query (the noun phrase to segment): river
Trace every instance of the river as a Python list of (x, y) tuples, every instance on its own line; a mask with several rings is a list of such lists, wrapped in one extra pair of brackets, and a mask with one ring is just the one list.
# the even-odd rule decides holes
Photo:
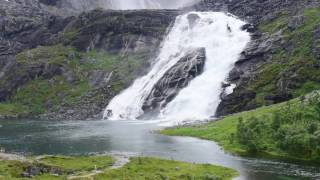
[(143, 121), (105, 121), (101, 120), (91, 121), (57, 121), (35, 120), (0, 120), (0, 146), (5, 148), (7, 152), (21, 153), (31, 155), (41, 155), (45, 154), (54, 155), (58, 154), (65, 155), (79, 155), (109, 153), (119, 153), (157, 157), (197, 163), (208, 163), (232, 168), (238, 170), (241, 175), (237, 180), (258, 180), (309, 179), (320, 179), (320, 167), (315, 167), (291, 164), (278, 161), (274, 161), (251, 158), (245, 158), (232, 155), (225, 152), (214, 142), (185, 137), (171, 137), (158, 134), (155, 131), (163, 128), (156, 123)]

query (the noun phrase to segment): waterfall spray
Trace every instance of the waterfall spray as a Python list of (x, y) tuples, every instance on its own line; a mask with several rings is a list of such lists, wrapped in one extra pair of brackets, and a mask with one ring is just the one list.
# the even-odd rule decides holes
[(220, 101), (220, 95), (222, 91), (221, 85), (225, 80), (246, 45), (250, 40), (250, 35), (247, 31), (242, 31), (241, 28), (245, 23), (233, 16), (218, 12), (190, 12), (186, 14), (178, 16), (173, 27), (167, 36), (151, 70), (148, 74), (136, 80), (133, 85), (114, 98), (109, 104), (105, 113), (105, 118), (112, 120), (131, 119), (136, 119), (144, 113), (142, 109), (143, 104), (155, 84), (162, 78), (164, 74), (192, 49), (199, 48), (205, 48), (206, 52), (206, 60), (203, 73), (191, 81), (187, 87), (181, 90), (177, 96), (162, 110), (160, 116), (155, 118), (177, 123), (186, 120), (199, 120), (206, 119), (213, 115)]

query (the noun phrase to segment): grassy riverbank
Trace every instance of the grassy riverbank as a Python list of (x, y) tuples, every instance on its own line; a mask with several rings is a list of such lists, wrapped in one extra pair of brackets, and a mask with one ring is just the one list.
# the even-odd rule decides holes
[(281, 158), (289, 160), (320, 163), (320, 106), (318, 93), (313, 93), (306, 96), (302, 97), (280, 104), (259, 108), (255, 110), (232, 115), (219, 120), (202, 125), (170, 128), (162, 131), (161, 133), (166, 135), (183, 136), (191, 136), (218, 142), (227, 151), (241, 155), (250, 156), (254, 156), (274, 158)]
[(36, 157), (20, 158), (11, 158), (11, 160), (3, 160), (6, 158), (0, 157), (0, 180), (32, 179), (51, 180), (77, 179), (81, 180), (88, 179), (95, 179), (100, 180), (110, 179), (115, 180), (119, 179), (123, 180), (162, 179), (180, 180), (189, 179), (197, 179), (204, 180), (208, 179), (227, 180), (239, 175), (236, 171), (231, 169), (222, 167), (205, 164), (195, 164), (168, 160), (164, 160), (155, 158), (139, 157), (130, 158), (130, 162), (119, 168), (113, 166), (116, 160), (110, 156), (80, 156), (76, 157), (58, 156)]

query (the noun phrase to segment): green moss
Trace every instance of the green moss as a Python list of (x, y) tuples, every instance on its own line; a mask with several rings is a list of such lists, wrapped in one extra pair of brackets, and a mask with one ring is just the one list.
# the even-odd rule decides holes
[(0, 115), (8, 116), (19, 115), (26, 114), (27, 112), (26, 107), (23, 106), (18, 104), (2, 103), (0, 103)]
[(79, 34), (79, 31), (77, 30), (71, 30), (63, 33), (63, 37), (64, 41), (69, 42), (69, 41), (73, 41)]
[(266, 22), (262, 22), (259, 28), (263, 32), (271, 34), (275, 33), (281, 29), (284, 40), (294, 49), (278, 49), (273, 55), (271, 60), (259, 67), (257, 77), (248, 83), (247, 89), (256, 92), (257, 96), (253, 101), (257, 103), (257, 105), (269, 105), (270, 102), (266, 101), (264, 97), (276, 95), (283, 92), (278, 86), (279, 81), (286, 83), (290, 83), (285, 93), (291, 94), (296, 97), (309, 93), (320, 88), (320, 72), (318, 67), (319, 63), (312, 54), (313, 34), (314, 29), (320, 24), (320, 8), (314, 8), (304, 10), (304, 23), (298, 28), (292, 31), (288, 29), (288, 22), (290, 17), (287, 13), (283, 13), (274, 20)]
[(41, 63), (58, 64), (64, 65), (70, 57), (75, 58), (76, 58), (77, 52), (74, 48), (70, 47), (66, 47), (60, 44), (53, 46), (40, 46), (37, 48), (29, 50), (24, 51), (16, 56), (17, 62), (25, 64), (37, 64)]
[(200, 179), (204, 180), (207, 179), (231, 180), (233, 177), (238, 176), (237, 172), (231, 169), (215, 166), (207, 164), (204, 165), (187, 163), (175, 161), (157, 159), (155, 158), (145, 158), (140, 157), (136, 158), (131, 158), (131, 162), (119, 169), (107, 171), (105, 173), (94, 176), (94, 179), (112, 179), (114, 180), (131, 179), (139, 180), (150, 179), (158, 180), (165, 179), (177, 180)]
[(80, 156), (76, 157), (76, 156), (72, 157), (62, 156), (51, 156), (53, 157), (48, 157), (42, 158), (39, 162), (46, 165), (56, 167), (58, 167), (67, 171), (87, 171), (103, 169), (107, 168), (113, 165), (114, 161), (114, 159), (110, 156)]
[(33, 80), (23, 87), (11, 98), (11, 102), (27, 108), (30, 113), (37, 114), (45, 113), (48, 108), (57, 108), (63, 102), (68, 104), (72, 104), (79, 100), (79, 98), (88, 91), (89, 87), (88, 82), (84, 81), (85, 82), (79, 82), (76, 84), (71, 84), (67, 82), (62, 76), (57, 76), (53, 79), (49, 80), (41, 79), (43, 78)]
[(70, 73), (74, 80), (73, 82), (68, 82), (64, 77), (57, 75), (51, 78), (43, 77), (41, 76), (37, 77), (18, 89), (16, 93), (6, 102), (0, 105), (0, 115), (13, 115), (28, 114), (35, 115), (44, 113), (48, 111), (58, 111), (61, 105), (70, 106), (76, 105), (80, 103), (82, 99), (81, 97), (95, 89), (95, 87), (89, 87), (89, 80), (90, 74), (94, 71), (99, 70), (107, 72), (114, 72), (110, 82), (111, 88), (114, 92), (119, 92), (131, 82), (137, 75), (144, 64), (146, 58), (142, 56), (129, 56), (123, 57), (118, 55), (95, 51), (85, 52), (79, 52), (71, 47), (66, 47), (60, 44), (52, 46), (43, 46), (30, 50), (25, 51), (17, 55), (17, 60), (22, 66), (16, 74), (23, 76), (27, 75), (30, 67), (37, 66), (35, 67), (46, 66), (52, 64), (62, 68), (66, 72)]
[(278, 17), (270, 22), (262, 22), (258, 28), (264, 32), (274, 33), (279, 30), (286, 27), (288, 23), (289, 19), (289, 17), (287, 13), (286, 12), (282, 12), (282, 13), (278, 15)]

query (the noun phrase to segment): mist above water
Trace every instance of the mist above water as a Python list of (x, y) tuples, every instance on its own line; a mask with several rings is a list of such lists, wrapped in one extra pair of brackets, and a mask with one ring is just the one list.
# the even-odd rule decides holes
[(196, 2), (198, 2), (198, 0), (108, 0), (110, 1), (111, 9), (176, 9), (181, 8), (186, 6), (191, 5)]
[(70, 7), (74, 9), (74, 10), (83, 11), (89, 10), (97, 8), (109, 9), (120, 10), (144, 9), (178, 9), (184, 7), (189, 6), (197, 2), (199, 2), (199, 0), (60, 0), (60, 7)]

